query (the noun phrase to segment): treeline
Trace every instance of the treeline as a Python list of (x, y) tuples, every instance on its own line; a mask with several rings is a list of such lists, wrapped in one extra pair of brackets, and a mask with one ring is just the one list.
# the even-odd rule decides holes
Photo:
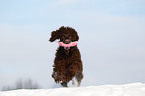
[(4, 86), (2, 89), (2, 91), (17, 90), (18, 89), (40, 89), (40, 86), (36, 83), (34, 83), (31, 79), (25, 80), (21, 80), (21, 79), (17, 81), (16, 82), (13, 86)]

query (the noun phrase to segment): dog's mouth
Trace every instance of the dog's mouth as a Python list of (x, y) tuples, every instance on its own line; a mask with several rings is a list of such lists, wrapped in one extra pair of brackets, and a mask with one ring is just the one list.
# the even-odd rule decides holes
[(71, 42), (71, 40), (69, 39), (67, 39), (63, 42), (66, 44), (70, 44)]

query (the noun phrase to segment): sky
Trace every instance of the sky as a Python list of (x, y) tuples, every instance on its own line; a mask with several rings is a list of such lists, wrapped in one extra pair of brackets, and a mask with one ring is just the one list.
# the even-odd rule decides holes
[(78, 32), (80, 39), (78, 43), (78, 46), (81, 53), (84, 69), (84, 78), (82, 82), (82, 86), (100, 85), (111, 84), (122, 84), (138, 82), (145, 83), (145, 75), (144, 77), (145, 69), (145, 12), (145, 0), (0, 0), (0, 89), (4, 86), (12, 86), (16, 81), (20, 79), (24, 80), (31, 79), (39, 84), (43, 88), (47, 88), (55, 83), (51, 77), (53, 61), (55, 56), (54, 57), (58, 45), (57, 41), (53, 43), (48, 41), (50, 37), (52, 31), (54, 31), (62, 26), (69, 26), (73, 28)]

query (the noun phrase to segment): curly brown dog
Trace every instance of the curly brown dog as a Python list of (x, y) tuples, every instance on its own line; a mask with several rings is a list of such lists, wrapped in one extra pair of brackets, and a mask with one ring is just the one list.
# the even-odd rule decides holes
[[(54, 61), (53, 70), (52, 77), (53, 77), (56, 83), (62, 83), (60, 84), (64, 87), (67, 87), (67, 83), (75, 77), (76, 80), (78, 84), (76, 85), (79, 86), (80, 86), (81, 81), (83, 77), (82, 71), (83, 71), (82, 61), (81, 60), (81, 56), (78, 48), (76, 44), (75, 46), (63, 47), (65, 46), (59, 46), (58, 51), (57, 49), (56, 56)], [(77, 41), (79, 40), (79, 37), (77, 33), (74, 28), (69, 27), (65, 27), (63, 26), (57, 30), (52, 32), (51, 35), (51, 37), (49, 41), (52, 42), (56, 40), (57, 39), (61, 40), (58, 42), (62, 42), (67, 45), (67, 44), (71, 44), (69, 43)]]

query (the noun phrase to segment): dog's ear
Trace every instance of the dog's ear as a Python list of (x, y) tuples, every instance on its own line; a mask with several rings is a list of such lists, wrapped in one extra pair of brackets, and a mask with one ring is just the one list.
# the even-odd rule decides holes
[(73, 40), (74, 41), (78, 41), (79, 39), (79, 37), (76, 31), (73, 29), (73, 34), (72, 32)]
[(51, 34), (51, 38), (48, 40), (51, 42), (55, 41), (55, 40), (60, 38), (60, 34), (59, 30), (55, 30), (57, 31), (53, 31)]
[(76, 33), (74, 37), (74, 41), (78, 41), (79, 39), (79, 37), (77, 33)]
[(72, 37), (72, 41), (78, 41), (79, 39), (79, 37), (76, 30), (71, 27), (67, 27), (68, 33), (69, 31)]

